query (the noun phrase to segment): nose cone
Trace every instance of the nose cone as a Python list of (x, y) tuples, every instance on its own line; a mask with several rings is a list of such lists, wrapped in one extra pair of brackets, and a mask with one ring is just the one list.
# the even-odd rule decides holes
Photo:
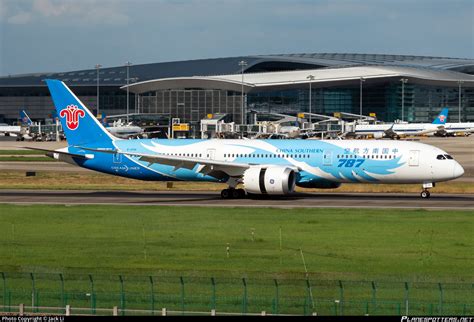
[(457, 178), (462, 176), (464, 174), (464, 170), (462, 166), (457, 162), (455, 162), (453, 169), (453, 178)]

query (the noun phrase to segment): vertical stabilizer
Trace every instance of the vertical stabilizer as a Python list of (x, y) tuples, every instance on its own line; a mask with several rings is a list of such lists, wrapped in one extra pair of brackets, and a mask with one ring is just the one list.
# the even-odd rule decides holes
[(437, 117), (432, 123), (433, 124), (444, 125), (446, 123), (448, 115), (448, 108), (446, 107), (447, 108), (443, 108), (439, 115)]
[(28, 115), (25, 110), (21, 110), (20, 113), (20, 121), (22, 125), (31, 126), (33, 122), (32, 121)]
[(92, 145), (99, 147), (108, 147), (115, 138), (105, 129), (95, 117), (63, 82), (58, 80), (48, 80), (46, 81), (59, 118), (60, 120), (69, 145), (74, 146)]

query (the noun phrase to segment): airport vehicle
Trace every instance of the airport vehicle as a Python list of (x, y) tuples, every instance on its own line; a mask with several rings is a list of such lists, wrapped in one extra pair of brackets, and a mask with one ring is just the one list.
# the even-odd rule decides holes
[(431, 135), (444, 130), (444, 125), (446, 122), (448, 114), (448, 108), (444, 108), (432, 123), (398, 123), (376, 124), (357, 124), (355, 128), (354, 134), (359, 135), (370, 135), (377, 139), (384, 138), (398, 139), (405, 136)]
[[(243, 198), (246, 193), (260, 195), (286, 195), (294, 192), (295, 186), (321, 188), (337, 188), (343, 183), (418, 183), (424, 186), (420, 196), (427, 199), (430, 195), (428, 188), (434, 187), (436, 182), (452, 180), (463, 175), (464, 169), (448, 154), (439, 148), (415, 142), (368, 140), (260, 140), (240, 139), (236, 140), (218, 139), (205, 140), (195, 139), (146, 139), (124, 140), (112, 136), (62, 81), (46, 80), (66, 135), (68, 147), (56, 150), (43, 150), (50, 157), (93, 170), (114, 175), (144, 180), (167, 181), (206, 181), (227, 183), (230, 187), (221, 191), (222, 198)], [(237, 189), (237, 184), (243, 184), (244, 189)]]

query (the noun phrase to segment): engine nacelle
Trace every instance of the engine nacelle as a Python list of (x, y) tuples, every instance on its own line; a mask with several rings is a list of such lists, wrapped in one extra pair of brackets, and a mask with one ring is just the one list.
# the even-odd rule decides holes
[(274, 166), (266, 168), (258, 167), (251, 167), (244, 172), (243, 178), (243, 182), (245, 190), (250, 193), (257, 194), (284, 195), (294, 192), (296, 180), (296, 174), (294, 170), (288, 167), (282, 167)]
[(385, 137), (385, 133), (381, 132), (377, 132), (373, 133), (374, 140), (375, 139), (380, 139)]

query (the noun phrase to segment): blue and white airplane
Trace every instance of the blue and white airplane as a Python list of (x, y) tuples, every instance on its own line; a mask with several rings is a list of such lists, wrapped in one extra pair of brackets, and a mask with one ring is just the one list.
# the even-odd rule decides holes
[(33, 124), (33, 123), (27, 114), (25, 110), (21, 110), (20, 113), (20, 124), (22, 125), (9, 125), (4, 123), (0, 123), (0, 134), (7, 136), (17, 137), (18, 139), (22, 139), (22, 140), (26, 139), (29, 140), (33, 138), (26, 132), (27, 132), (25, 128)]
[[(343, 183), (404, 183), (411, 184), (418, 183), (423, 186), (421, 197), (426, 198), (430, 196), (428, 189), (434, 187), (436, 182), (452, 180), (463, 175), (464, 170), (451, 156), (441, 149), (422, 143), (372, 140), (245, 140), (149, 139), (124, 140), (115, 137), (107, 131), (93, 115), (63, 82), (56, 80), (46, 80), (68, 141), (69, 146), (58, 150), (45, 150), (48, 156), (82, 167), (101, 172), (135, 179), (155, 181), (202, 181), (227, 183), (229, 188), (221, 191), (222, 198), (242, 198), (248, 193), (253, 194), (286, 195), (294, 192), (295, 186), (311, 188), (337, 188)], [(236, 189), (240, 183), (244, 188)]]
[(418, 136), (423, 135), (432, 136), (439, 132), (444, 130), (448, 115), (448, 108), (443, 108), (439, 115), (435, 119), (432, 123), (398, 123), (376, 124), (357, 124), (354, 133), (360, 135), (372, 135), (375, 139), (384, 138), (398, 139), (407, 136)]

